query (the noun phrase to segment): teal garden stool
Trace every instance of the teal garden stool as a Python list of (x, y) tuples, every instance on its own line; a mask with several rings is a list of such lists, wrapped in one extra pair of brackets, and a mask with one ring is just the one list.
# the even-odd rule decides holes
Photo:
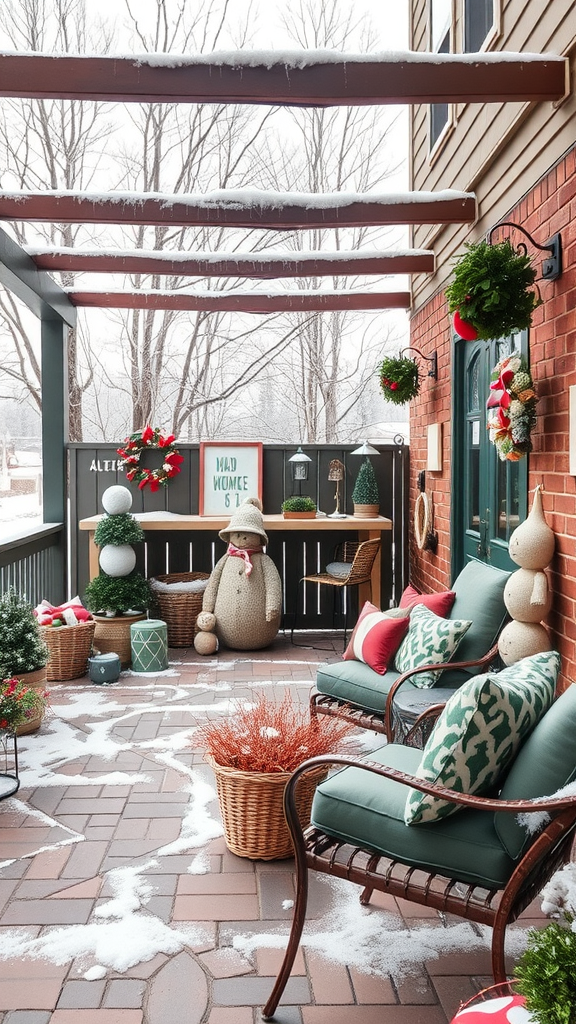
[(163, 621), (158, 619), (143, 619), (130, 625), (131, 643), (132, 670), (137, 672), (154, 673), (166, 670), (168, 666), (167, 624)]

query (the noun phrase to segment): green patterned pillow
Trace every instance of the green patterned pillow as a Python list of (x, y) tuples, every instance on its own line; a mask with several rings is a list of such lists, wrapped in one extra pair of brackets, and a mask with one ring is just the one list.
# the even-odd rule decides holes
[[(409, 629), (396, 654), (395, 661), (395, 669), (400, 674), (422, 665), (433, 664), (443, 664), (449, 661), (471, 625), (471, 621), (455, 619), (451, 620), (439, 616), (423, 605), (415, 605), (411, 611)], [(427, 688), (434, 685), (440, 673), (432, 671), (411, 677), (411, 683), (420, 688)]]
[[(462, 685), (448, 701), (425, 746), (420, 764), (415, 774), (418, 778), (469, 794), (482, 794), (489, 790), (511, 761), (524, 738), (552, 703), (560, 665), (560, 656), (555, 652), (545, 652), (524, 659), (500, 672), (477, 676)], [(405, 820), (406, 825), (434, 821), (456, 812), (459, 806), (410, 788), (406, 801)]]

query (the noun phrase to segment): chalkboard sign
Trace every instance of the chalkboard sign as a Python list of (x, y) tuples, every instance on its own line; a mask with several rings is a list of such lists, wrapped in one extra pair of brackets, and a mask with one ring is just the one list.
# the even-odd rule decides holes
[(248, 498), (256, 497), (262, 500), (262, 475), (263, 447), (261, 443), (227, 442), (206, 442), (200, 444), (200, 470), (199, 509), (200, 515), (211, 516), (232, 515), (242, 502)]

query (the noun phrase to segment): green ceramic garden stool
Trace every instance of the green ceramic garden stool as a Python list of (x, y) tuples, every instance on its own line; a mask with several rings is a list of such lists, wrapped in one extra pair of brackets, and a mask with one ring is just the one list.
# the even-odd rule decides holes
[(131, 641), (132, 670), (136, 672), (155, 673), (166, 670), (168, 666), (167, 624), (163, 620), (153, 619), (143, 619), (130, 625)]

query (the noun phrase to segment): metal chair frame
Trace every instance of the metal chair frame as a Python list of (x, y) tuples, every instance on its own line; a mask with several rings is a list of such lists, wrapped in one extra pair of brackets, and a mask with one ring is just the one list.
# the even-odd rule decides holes
[[(492, 969), (495, 982), (506, 981), (504, 950), (506, 926), (516, 920), (558, 868), (569, 861), (576, 824), (576, 796), (548, 799), (507, 801), (466, 795), (440, 786), (426, 783), (415, 777), (361, 758), (333, 755), (309, 759), (294, 772), (285, 790), (284, 807), (295, 851), (297, 888), (292, 926), (284, 959), (271, 994), (262, 1011), (263, 1020), (272, 1019), (290, 975), (299, 945), (305, 920), (308, 890), (308, 868), (362, 885), (361, 903), (366, 905), (375, 890), (492, 927)], [(296, 783), (303, 773), (321, 765), (343, 767), (353, 766), (461, 805), (492, 813), (503, 811), (514, 814), (547, 811), (551, 819), (519, 860), (506, 885), (501, 889), (491, 890), (439, 874), (424, 864), (408, 864), (390, 858), (373, 849), (354, 846), (325, 833), (312, 826), (303, 831), (297, 813), (294, 795)]]

